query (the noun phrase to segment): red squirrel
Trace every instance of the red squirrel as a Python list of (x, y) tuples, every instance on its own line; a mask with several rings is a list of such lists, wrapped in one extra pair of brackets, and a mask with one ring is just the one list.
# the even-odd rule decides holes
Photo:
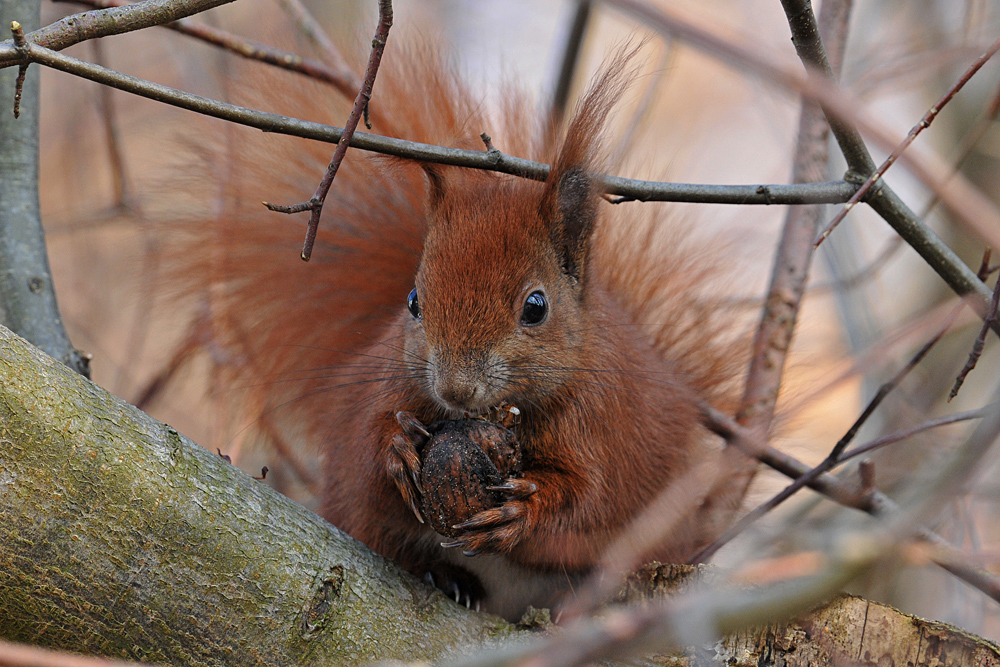
[[(199, 224), (183, 248), (179, 278), (210, 297), (212, 332), (237, 376), (254, 390), (254, 407), (288, 436), (313, 441), (321, 451), (324, 491), (321, 512), (330, 522), (419, 576), (426, 574), (441, 588), (507, 617), (517, 617), (527, 604), (550, 605), (573, 586), (648, 503), (715, 446), (700, 422), (699, 401), (727, 406), (735, 373), (725, 314), (711, 302), (714, 265), (709, 252), (639, 205), (614, 217), (592, 173), (601, 165), (601, 137), (610, 111), (629, 83), (633, 68), (628, 52), (615, 55), (595, 78), (562, 132), (544, 130), (525, 97), (508, 90), (500, 110), (492, 116), (430, 49), (404, 48), (389, 40), (371, 105), (374, 131), (428, 143), (480, 149), (484, 130), (502, 151), (552, 163), (544, 183), (491, 172), (417, 163), (349, 151), (326, 203), (316, 248), (308, 265), (298, 258), (302, 222), (259, 209), (258, 199), (298, 201), (308, 197), (332, 148), (285, 138), (276, 149), (256, 152), (247, 141), (231, 145), (224, 164), (231, 174), (224, 209), (212, 230)], [(503, 402), (519, 407), (523, 475), (504, 484), (506, 502), (473, 517), (458, 538), (442, 538), (421, 521), (418, 484), (423, 424), (488, 412)], [(319, 87), (283, 91), (272, 88), (266, 102), (286, 103), (290, 114), (337, 122), (347, 102)], [(711, 529), (690, 521), (651, 556), (667, 561), (683, 559), (713, 537)]]

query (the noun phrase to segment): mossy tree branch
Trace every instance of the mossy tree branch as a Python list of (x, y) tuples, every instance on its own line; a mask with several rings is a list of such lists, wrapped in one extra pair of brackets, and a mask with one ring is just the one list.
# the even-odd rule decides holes
[(55, 361), (0, 326), (0, 606), (4, 617), (0, 633), (5, 639), (150, 662), (193, 665), (289, 665), (356, 664), (379, 658), (433, 659), (471, 645), (488, 644), (512, 635), (512, 627), (494, 617), (468, 612), (300, 506)]

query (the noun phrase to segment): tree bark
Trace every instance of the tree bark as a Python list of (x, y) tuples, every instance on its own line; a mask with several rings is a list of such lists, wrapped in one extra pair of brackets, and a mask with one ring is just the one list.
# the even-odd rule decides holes
[(0, 634), (4, 639), (149, 662), (192, 665), (283, 665), (356, 664), (383, 658), (432, 659), (511, 636), (513, 628), (495, 617), (468, 612), (305, 509), (50, 358), (0, 326), (0, 611)]

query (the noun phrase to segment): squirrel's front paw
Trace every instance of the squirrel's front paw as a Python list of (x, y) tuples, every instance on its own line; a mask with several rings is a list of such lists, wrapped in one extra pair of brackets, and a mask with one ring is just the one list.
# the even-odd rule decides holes
[(528, 535), (532, 524), (533, 514), (531, 498), (537, 491), (537, 484), (522, 478), (510, 478), (500, 485), (488, 489), (503, 492), (506, 499), (501, 505), (479, 512), (466, 521), (454, 526), (454, 529), (463, 531), (455, 540), (441, 544), (446, 548), (460, 548), (466, 556), (472, 556), (484, 551), (499, 552), (508, 552)]
[(401, 411), (394, 414), (400, 430), (391, 436), (391, 448), (387, 464), (387, 470), (400, 492), (404, 500), (420, 522), (425, 522), (420, 510), (420, 498), (423, 492), (420, 484), (421, 466), (419, 451), (426, 443), (430, 435), (422, 423), (412, 413)]

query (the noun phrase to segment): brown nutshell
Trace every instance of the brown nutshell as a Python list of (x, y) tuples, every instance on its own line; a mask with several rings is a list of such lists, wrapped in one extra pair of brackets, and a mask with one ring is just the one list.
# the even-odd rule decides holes
[(423, 489), (422, 510), (431, 527), (440, 534), (453, 537), (461, 533), (451, 527), (469, 519), (478, 512), (498, 506), (504, 502), (504, 493), (487, 488), (503, 484), (507, 478), (519, 476), (521, 471), (521, 453), (513, 432), (497, 424), (477, 419), (439, 422), (431, 426), (432, 436), (424, 449), (421, 479)]

